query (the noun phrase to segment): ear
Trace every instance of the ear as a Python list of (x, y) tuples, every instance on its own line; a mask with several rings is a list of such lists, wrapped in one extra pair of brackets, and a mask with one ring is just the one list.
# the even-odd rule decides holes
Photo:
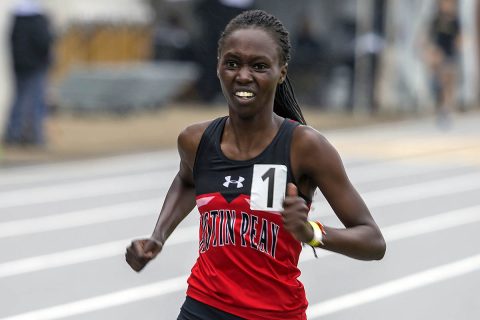
[(286, 62), (285, 64), (281, 66), (280, 73), (280, 78), (278, 84), (280, 84), (284, 82), (286, 78), (287, 74), (288, 65)]

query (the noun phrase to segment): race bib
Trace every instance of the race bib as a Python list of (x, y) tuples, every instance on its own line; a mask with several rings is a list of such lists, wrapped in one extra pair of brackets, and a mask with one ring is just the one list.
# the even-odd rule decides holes
[(250, 201), (250, 210), (275, 211), (282, 211), (285, 194), (287, 179), (287, 167), (283, 165), (269, 164), (254, 164), (252, 182)]

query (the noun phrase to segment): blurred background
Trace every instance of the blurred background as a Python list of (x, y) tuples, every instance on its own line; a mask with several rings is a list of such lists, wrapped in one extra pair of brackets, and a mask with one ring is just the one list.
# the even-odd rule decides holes
[[(387, 254), (381, 262), (358, 261), (319, 249), (317, 260), (308, 246), (302, 252), (299, 264), (309, 303), (308, 319), (400, 320), (405, 319), (480, 320), (480, 202), (480, 129), (479, 86), (480, 1), (474, 0), (108, 0), (0, 0), (0, 320), (107, 319), (175, 319), (185, 298), (186, 278), (198, 254), (198, 210), (194, 209), (169, 238), (160, 256), (138, 275), (125, 264), (124, 251), (131, 240), (151, 233), (167, 190), (178, 169), (179, 158), (175, 147), (177, 135), (186, 125), (224, 115), (227, 111), (215, 73), (217, 38), (229, 19), (247, 8), (262, 8), (278, 16), (290, 31), (293, 50), (289, 72), (308, 123), (320, 131), (339, 151), (350, 179), (363, 198), (387, 240)], [(316, 192), (310, 214), (312, 218), (334, 228), (343, 226), (320, 192)]]
[[(10, 162), (31, 157), (43, 157), (133, 150), (172, 145), (157, 127), (161, 120), (178, 121), (173, 112), (180, 112), (178, 128), (190, 123), (185, 114), (207, 118), (224, 113), (224, 102), (215, 73), (217, 40), (221, 31), (229, 19), (245, 9), (254, 8), (264, 9), (278, 16), (290, 30), (294, 56), (289, 68), (299, 101), (313, 122), (322, 114), (324, 120), (319, 126), (331, 126), (402, 117), (434, 115), (440, 128), (448, 129), (452, 122), (450, 113), (478, 111), (479, 39), (479, 3), (474, 0), (404, 0), (344, 0), (340, 1), (314, 0), (295, 1), (253, 0), (123, 0), (114, 1), (3, 0), (0, 5), (0, 40), (3, 45), (0, 54), (0, 131), (3, 135), (3, 159)], [(45, 17), (44, 25), (29, 35), (28, 16), (40, 14)], [(138, 137), (125, 137), (120, 134), (127, 125)], [(31, 109), (14, 114), (13, 109)], [(77, 150), (68, 149), (71, 144), (76, 144)], [(179, 129), (167, 131), (175, 136)]]

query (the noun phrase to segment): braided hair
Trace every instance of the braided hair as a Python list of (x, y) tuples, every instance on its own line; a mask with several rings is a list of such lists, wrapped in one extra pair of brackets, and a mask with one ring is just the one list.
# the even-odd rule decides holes
[[(288, 64), (291, 58), (290, 53), (291, 46), (288, 32), (282, 23), (274, 16), (262, 10), (252, 10), (241, 13), (230, 21), (222, 33), (218, 42), (218, 47), (219, 55), (223, 46), (225, 38), (238, 29), (253, 28), (259, 28), (269, 33), (278, 44), (281, 63)], [(295, 96), (292, 84), (287, 75), (284, 81), (277, 86), (274, 101), (274, 112), (280, 116), (298, 121), (299, 123), (306, 124), (306, 122)]]

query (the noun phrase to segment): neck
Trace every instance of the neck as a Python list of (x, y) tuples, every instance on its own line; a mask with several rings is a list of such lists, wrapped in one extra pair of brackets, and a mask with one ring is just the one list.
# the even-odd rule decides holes
[(283, 118), (275, 114), (271, 114), (267, 117), (261, 117), (261, 115), (251, 118), (243, 119), (234, 114), (230, 114), (225, 126), (222, 138), (222, 149), (227, 155), (233, 159), (242, 160), (253, 158), (262, 152), (271, 142), (277, 133), (283, 121)]

